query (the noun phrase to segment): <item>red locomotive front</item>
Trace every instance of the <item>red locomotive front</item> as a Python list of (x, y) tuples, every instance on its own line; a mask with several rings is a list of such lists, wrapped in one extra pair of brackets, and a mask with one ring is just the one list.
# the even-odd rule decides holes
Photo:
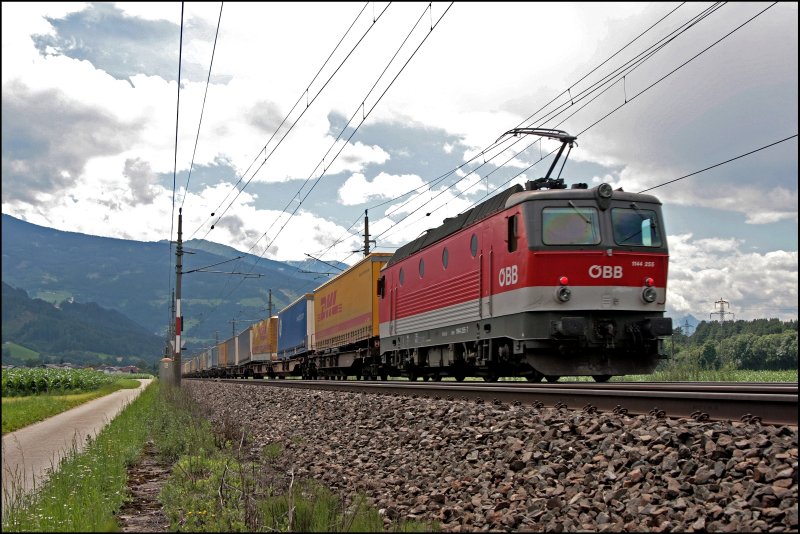
[(533, 181), (524, 189), (518, 185), (462, 214), (398, 250), (383, 271), (379, 285), (381, 350), (385, 365), (403, 370), (409, 378), (454, 376), (458, 379), (476, 375), (494, 381), (500, 376), (525, 376), (532, 380), (554, 380), (561, 376), (590, 375), (603, 382), (613, 375), (653, 372), (662, 353), (663, 336), (672, 334), (671, 318), (664, 318), (668, 253), (660, 203), (654, 196), (615, 191), (606, 183), (588, 190), (582, 183), (567, 190), (556, 181), (547, 182), (550, 189), (538, 189)]

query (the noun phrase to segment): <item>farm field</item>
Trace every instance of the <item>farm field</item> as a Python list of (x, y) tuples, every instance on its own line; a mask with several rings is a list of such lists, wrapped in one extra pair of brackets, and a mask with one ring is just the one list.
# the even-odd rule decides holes
[(109, 375), (98, 371), (88, 370), (62, 369), (16, 368), (2, 371), (2, 433), (6, 434), (70, 409), (89, 401), (109, 394), (120, 389), (132, 389), (138, 387), (139, 383), (133, 375)]

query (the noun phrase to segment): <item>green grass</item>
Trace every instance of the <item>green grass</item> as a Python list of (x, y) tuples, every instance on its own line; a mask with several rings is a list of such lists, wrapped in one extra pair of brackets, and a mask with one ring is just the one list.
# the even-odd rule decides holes
[[(170, 478), (161, 490), (160, 499), (172, 529), (184, 532), (378, 532), (384, 530), (383, 519), (374, 508), (368, 506), (363, 494), (347, 504), (330, 490), (311, 480), (297, 480), (289, 473), (289, 482), (282, 468), (286, 463), (285, 448), (280, 442), (269, 443), (262, 451), (259, 460), (252, 460), (242, 455), (242, 449), (247, 449), (250, 441), (246, 426), (231, 420), (224, 420), (214, 432), (199, 412), (199, 407), (178, 388), (165, 388), (171, 408), (164, 421), (155, 420), (153, 425), (157, 430), (155, 443), (160, 452), (166, 446), (170, 458), (176, 458)], [(393, 530), (405, 532), (426, 532), (438, 530), (437, 525), (408, 522), (395, 523)]]
[(20, 361), (33, 362), (38, 361), (39, 353), (25, 347), (12, 342), (3, 342), (3, 347), (8, 349), (10, 357)]
[(752, 370), (707, 370), (685, 369), (670, 369), (672, 370), (658, 371), (651, 375), (630, 375), (622, 377), (615, 377), (612, 381), (635, 381), (696, 382), (749, 382), (753, 383), (766, 382), (798, 382), (798, 370), (771, 371), (763, 370), (756, 371)]
[[(52, 304), (59, 304), (72, 297), (72, 293), (65, 291), (39, 291), (33, 298), (37, 298), (43, 300)], [(58, 281), (55, 278), (48, 276), (46, 277), (53, 281)]]
[(120, 389), (131, 389), (139, 387), (140, 381), (128, 378), (124, 378), (93, 391), (64, 394), (55, 394), (51, 393), (21, 397), (2, 397), (2, 433), (6, 434), (68, 410), (89, 401), (109, 394)]

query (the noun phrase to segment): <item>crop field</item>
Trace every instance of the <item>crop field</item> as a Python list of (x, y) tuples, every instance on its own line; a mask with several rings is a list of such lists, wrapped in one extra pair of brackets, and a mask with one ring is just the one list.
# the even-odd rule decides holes
[(54, 369), (32, 368), (15, 368), (2, 370), (2, 397), (24, 396), (44, 393), (82, 391), (92, 391), (114, 382), (120, 378), (99, 371), (84, 369)]

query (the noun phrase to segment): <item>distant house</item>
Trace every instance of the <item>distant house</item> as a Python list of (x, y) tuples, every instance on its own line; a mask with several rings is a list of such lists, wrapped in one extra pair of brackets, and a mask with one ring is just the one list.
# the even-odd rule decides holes
[(140, 372), (138, 367), (133, 365), (117, 367), (113, 366), (104, 365), (96, 368), (99, 371), (101, 371), (107, 374), (138, 373)]

